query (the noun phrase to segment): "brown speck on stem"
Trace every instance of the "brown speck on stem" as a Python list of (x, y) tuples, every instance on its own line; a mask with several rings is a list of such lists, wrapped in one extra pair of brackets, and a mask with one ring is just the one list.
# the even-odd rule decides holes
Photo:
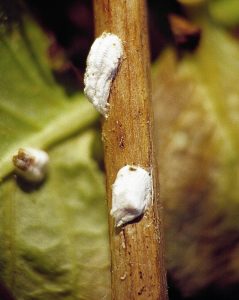
[[(147, 26), (147, 8), (144, 0), (94, 0), (95, 31), (97, 37), (105, 31), (115, 34), (123, 41), (124, 51), (124, 58), (112, 85), (109, 100), (109, 109), (108, 118), (104, 121), (103, 128), (107, 188), (107, 196), (109, 213), (112, 206), (112, 186), (119, 170), (126, 165), (135, 165), (152, 170), (153, 178), (153, 201), (145, 216), (134, 221), (119, 229), (115, 229), (113, 218), (109, 214), (109, 223), (112, 270), (111, 276), (112, 286), (112, 299), (117, 300), (131, 299), (166, 300), (167, 296), (165, 269), (164, 265), (161, 211), (158, 194), (158, 180), (152, 140), (152, 127), (150, 67)], [(124, 136), (124, 147), (119, 143), (123, 128)]]
[(127, 276), (127, 274), (125, 272), (124, 275), (120, 277), (121, 280), (125, 280)]

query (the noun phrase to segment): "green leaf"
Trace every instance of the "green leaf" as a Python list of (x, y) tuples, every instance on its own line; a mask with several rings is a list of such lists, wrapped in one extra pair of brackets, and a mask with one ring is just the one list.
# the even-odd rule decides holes
[[(95, 145), (96, 133), (88, 127), (96, 122), (98, 115), (81, 93), (69, 94), (55, 82), (47, 55), (49, 39), (31, 19), (23, 14), (24, 10), (16, 7), (16, 1), (1, 1), (0, 6), (0, 110), (0, 226), (0, 280), (18, 300), (89, 299), (109, 299), (110, 290), (109, 286), (110, 280), (106, 205), (103, 175), (93, 158)], [(48, 149), (50, 157), (49, 173), (45, 181), (40, 186), (30, 186), (9, 173), (13, 172), (12, 156), (18, 148), (28, 146)], [(7, 11), (13, 8), (14, 14)]]
[(211, 0), (209, 3), (209, 12), (212, 19), (218, 23), (229, 27), (231, 26), (235, 26), (239, 24), (239, 1), (237, 0)]
[(49, 45), (49, 40), (41, 31), (38, 26), (29, 19), (25, 18), (12, 26), (10, 31), (7, 26), (2, 23), (0, 33), (0, 77), (1, 75), (0, 87), (0, 179), (7, 175), (12, 169), (11, 157), (19, 147), (24, 147), (29, 146), (33, 147), (46, 148), (83, 128), (94, 121), (98, 115), (84, 97), (80, 93), (70, 96), (55, 82), (47, 58), (47, 48)]
[(1, 239), (0, 248), (0, 278), (18, 300), (32, 299), (36, 300), (73, 299), (108, 299), (110, 290), (109, 285), (110, 281), (106, 205), (103, 177), (91, 155), (96, 134), (91, 130), (52, 149), (49, 154), (51, 163), (48, 177), (42, 185), (34, 190), (26, 192), (17, 185), (15, 178), (10, 178), (2, 183), (0, 189), (0, 235)]

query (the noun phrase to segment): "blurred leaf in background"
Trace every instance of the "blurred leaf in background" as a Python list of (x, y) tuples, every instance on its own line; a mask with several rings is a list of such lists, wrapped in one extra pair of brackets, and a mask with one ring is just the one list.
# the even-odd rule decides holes
[[(201, 29), (201, 40), (195, 52), (182, 52), (179, 57), (174, 49), (169, 48), (160, 55), (158, 62), (154, 67), (153, 92), (156, 134), (160, 175), (161, 196), (165, 209), (166, 243), (166, 254), (169, 274), (182, 295), (182, 299), (202, 294), (202, 298), (194, 299), (236, 299), (239, 295), (239, 289), (235, 290), (239, 283), (239, 132), (239, 43), (231, 34), (220, 26), (216, 26), (208, 17), (205, 7), (193, 12), (193, 20)], [(186, 10), (189, 16), (191, 11)]]
[(212, 19), (219, 24), (224, 25), (228, 27), (234, 26), (239, 24), (239, 4), (237, 0), (211, 0), (209, 4), (209, 13)]
[[(55, 81), (53, 74), (53, 66), (47, 55), (49, 39), (25, 12), (25, 8), (16, 1), (1, 1), (0, 52), (0, 158), (0, 276), (1, 286), (5, 286), (14, 297), (19, 300), (36, 299), (48, 300), (55, 299), (108, 299), (110, 292), (108, 241), (106, 207), (103, 174), (94, 158), (97, 137), (96, 122), (98, 116), (86, 99), (79, 92), (70, 94)], [(18, 148), (28, 146), (50, 149), (50, 169), (47, 179), (39, 186), (32, 186), (11, 175), (7, 176), (13, 169), (11, 158)]]
[[(56, 83), (52, 74), (50, 62), (46, 55), (49, 44), (48, 38), (44, 36), (38, 26), (32, 22), (27, 16), (23, 16), (22, 6), (19, 7), (11, 0), (11, 7), (2, 7), (1, 16), (3, 22), (0, 27), (0, 54), (1, 58), (0, 69), (1, 78), (0, 85), (0, 137), (1, 141), (0, 148), (0, 178), (6, 175), (10, 172), (12, 167), (11, 160), (11, 156), (19, 146), (25, 147), (29, 145), (36, 147), (47, 147), (88, 125), (96, 120), (97, 114), (80, 93), (76, 94), (68, 95), (64, 89)], [(9, 6), (8, 1), (2, 1), (1, 6)]]

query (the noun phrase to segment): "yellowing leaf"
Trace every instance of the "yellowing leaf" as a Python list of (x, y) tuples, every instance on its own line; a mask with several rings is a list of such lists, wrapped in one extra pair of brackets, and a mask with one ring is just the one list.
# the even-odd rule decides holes
[(237, 41), (224, 31), (204, 22), (202, 26), (202, 40), (196, 52), (179, 59), (171, 48), (160, 57), (158, 65), (154, 70), (154, 101), (156, 141), (158, 149), (158, 155), (160, 175), (161, 197), (165, 207), (166, 235), (167, 246), (166, 251), (169, 272), (177, 286), (184, 296), (190, 296), (209, 286), (221, 286), (237, 284), (239, 280), (238, 261), (239, 221), (239, 88), (238, 80), (239, 68), (239, 46)]

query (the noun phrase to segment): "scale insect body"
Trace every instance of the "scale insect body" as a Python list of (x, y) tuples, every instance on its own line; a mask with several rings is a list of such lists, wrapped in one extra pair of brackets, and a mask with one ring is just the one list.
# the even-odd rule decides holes
[(138, 166), (134, 166), (126, 165), (118, 171), (116, 179), (112, 187), (112, 204), (111, 215), (115, 218), (116, 226), (118, 227), (123, 225), (129, 222), (142, 215), (150, 205), (152, 196), (152, 179), (150, 173), (144, 169)]
[(15, 168), (16, 173), (28, 181), (37, 183), (43, 181), (46, 175), (48, 167), (49, 162), (49, 158), (48, 154), (44, 151), (39, 149), (31, 148), (20, 148), (17, 154), (13, 156), (12, 160)]
[(111, 33), (104, 33), (95, 40), (90, 50), (87, 60), (87, 65), (86, 72), (84, 78), (84, 82), (85, 86), (84, 91), (85, 94), (89, 100), (100, 113), (106, 117), (108, 112), (109, 105), (108, 100), (113, 79), (114, 79), (118, 70), (119, 65), (122, 59), (123, 53), (123, 48), (121, 40), (115, 35)]

